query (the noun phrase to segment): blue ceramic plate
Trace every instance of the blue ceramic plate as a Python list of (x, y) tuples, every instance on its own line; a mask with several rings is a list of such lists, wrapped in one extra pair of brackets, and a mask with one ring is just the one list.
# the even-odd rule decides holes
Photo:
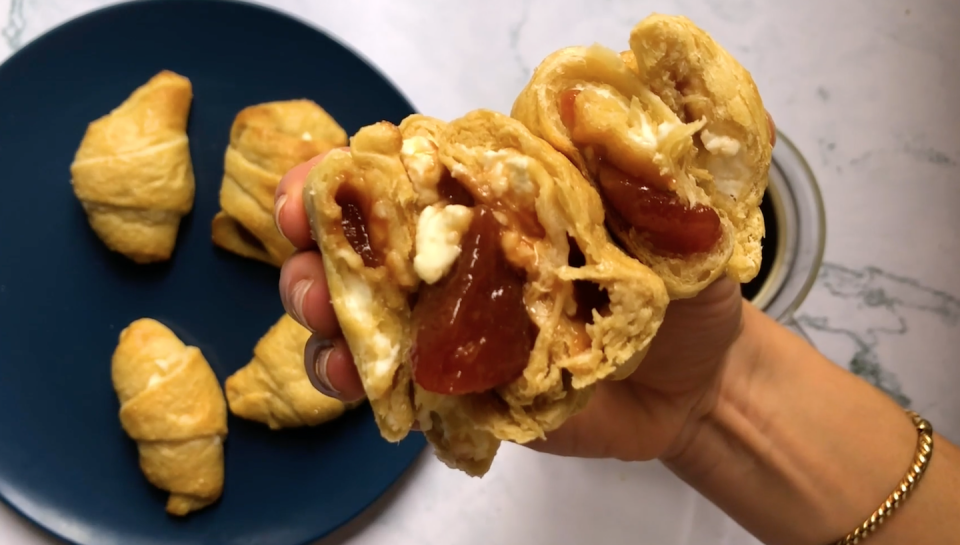
[[(59, 536), (82, 544), (300, 544), (325, 535), (359, 513), (387, 489), (417, 457), (425, 443), (417, 436), (395, 445), (381, 439), (367, 405), (319, 428), (272, 432), (262, 425), (230, 417), (226, 453), (226, 481), (222, 501), (181, 521), (164, 512), (166, 494), (149, 485), (139, 470), (136, 448), (119, 427), (118, 403), (110, 381), (110, 359), (121, 329), (138, 317), (149, 316), (168, 324), (186, 343), (200, 346), (221, 381), (250, 360), (254, 344), (283, 313), (277, 291), (278, 269), (220, 251), (211, 244), (210, 221), (217, 211), (224, 153), (232, 120), (243, 107), (262, 102), (306, 97), (324, 106), (351, 135), (363, 125), (382, 120), (397, 122), (414, 110), (401, 94), (364, 60), (315, 29), (269, 9), (219, 0), (162, 0), (120, 4), (71, 21), (31, 43), (0, 67), (0, 493), (17, 511)], [(195, 89), (188, 131), (197, 184), (195, 208), (182, 224), (173, 260), (159, 266), (138, 266), (107, 250), (87, 225), (84, 213), (71, 192), (69, 166), (88, 123), (115, 108), (137, 87), (164, 68), (189, 77)]]

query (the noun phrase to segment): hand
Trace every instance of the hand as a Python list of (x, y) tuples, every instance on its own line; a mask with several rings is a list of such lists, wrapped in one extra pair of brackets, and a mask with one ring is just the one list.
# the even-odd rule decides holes
[[(659, 331), (639, 368), (627, 379), (601, 383), (588, 406), (543, 440), (526, 445), (537, 450), (568, 456), (646, 460), (667, 457), (681, 449), (686, 439), (693, 434), (699, 418), (711, 410), (715, 403), (726, 354), (743, 328), (743, 303), (739, 285), (725, 278), (713, 284), (694, 298), (672, 302)], [(300, 251), (283, 265), (280, 282), (281, 297), (288, 313), (314, 333), (305, 349), (305, 364), (312, 383), (323, 393), (348, 402), (363, 398), (363, 388), (346, 344), (341, 335), (329, 297), (322, 260), (310, 235), (308, 221), (300, 195), (307, 173), (322, 155), (291, 170), (278, 186), (276, 217), (278, 228)]]
[(316, 242), (312, 239), (308, 220), (301, 196), (304, 181), (311, 168), (326, 155), (322, 154), (295, 167), (283, 177), (277, 189), (274, 214), (277, 225), (281, 232), (298, 250), (282, 267), (279, 285), (282, 302), (287, 313), (313, 333), (306, 345), (304, 357), (308, 376), (315, 388), (326, 395), (350, 402), (362, 399), (365, 394), (351, 355), (343, 338), (331, 303), (323, 264)]

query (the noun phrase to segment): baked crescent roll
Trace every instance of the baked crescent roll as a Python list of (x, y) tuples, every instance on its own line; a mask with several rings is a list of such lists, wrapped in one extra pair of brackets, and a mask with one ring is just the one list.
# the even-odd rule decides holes
[(276, 429), (317, 425), (335, 419), (344, 413), (347, 407), (340, 401), (323, 395), (312, 386), (304, 368), (304, 348), (311, 333), (285, 313), (255, 345), (253, 359), (224, 382), (230, 412), (239, 417), (267, 424), (272, 429)]
[(418, 114), (407, 118), (398, 127), (386, 122), (362, 128), (351, 140), (350, 150), (334, 150), (309, 173), (303, 194), (314, 236), (320, 242), (332, 303), (384, 438), (400, 441), (416, 421), (443, 462), (477, 477), (487, 472), (502, 440), (522, 443), (541, 438), (583, 407), (597, 381), (633, 371), (661, 323), (668, 298), (664, 284), (652, 271), (618, 249), (607, 235), (600, 196), (567, 159), (512, 118), (480, 109), (448, 124)]
[(630, 51), (618, 54), (599, 45), (564, 48), (544, 59), (516, 100), (511, 115), (568, 157), (594, 185), (604, 198), (609, 228), (630, 254), (656, 271), (664, 280), (672, 298), (690, 298), (723, 274), (741, 283), (752, 280), (759, 271), (764, 224), (759, 205), (767, 185), (772, 151), (770, 125), (757, 88), (748, 71), (702, 30), (686, 18), (654, 14), (637, 24), (630, 33)]
[(135, 321), (122, 331), (112, 359), (112, 381), (121, 405), (119, 415), (123, 429), (138, 445), (141, 469), (150, 483), (171, 493), (165, 510), (170, 514), (182, 516), (211, 504), (221, 496), (224, 479), (223, 443), (227, 434), (226, 402), (217, 379), (198, 347), (184, 345), (173, 332), (155, 320), (144, 318)]
[(118, 107), (105, 116), (89, 124), (70, 168), (73, 191), (85, 210), (90, 226), (107, 247), (140, 264), (168, 260), (174, 249), (181, 218), (191, 211), (194, 199), (195, 183), (186, 130), (192, 98), (192, 85), (188, 79), (169, 71), (162, 71), (136, 90)]
[(294, 247), (279, 233), (274, 220), (274, 198), (276, 189), (282, 176), (292, 167), (334, 147), (344, 146), (347, 141), (346, 133), (324, 109), (311, 100), (289, 100), (264, 103), (248, 107), (238, 113), (231, 128), (229, 145), (225, 153), (224, 172), (220, 194), (221, 211), (216, 214), (212, 222), (212, 239), (215, 244), (236, 254), (278, 266), (294, 252)]

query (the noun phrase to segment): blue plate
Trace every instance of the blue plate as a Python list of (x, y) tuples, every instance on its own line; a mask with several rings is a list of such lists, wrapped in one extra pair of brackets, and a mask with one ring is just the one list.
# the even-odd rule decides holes
[[(315, 29), (270, 9), (221, 0), (162, 0), (120, 4), (75, 19), (32, 42), (0, 67), (0, 372), (0, 495), (20, 513), (65, 539), (82, 544), (298, 544), (323, 536), (358, 514), (388, 488), (417, 457), (425, 444), (419, 434), (396, 445), (382, 440), (367, 405), (326, 426), (271, 433), (264, 425), (230, 417), (226, 452), (226, 480), (222, 501), (183, 520), (164, 513), (166, 494), (148, 484), (139, 469), (135, 444), (122, 431), (110, 378), (110, 359), (121, 329), (137, 317), (151, 316), (167, 324), (186, 342), (201, 348), (221, 381), (250, 360), (254, 344), (283, 313), (277, 291), (278, 269), (220, 251), (211, 244), (210, 221), (217, 211), (224, 153), (232, 120), (243, 107), (261, 102), (306, 97), (324, 106), (350, 134), (366, 124), (385, 119), (396, 123), (415, 110), (387, 80), (352, 52)], [(115, 108), (137, 87), (164, 68), (189, 77), (195, 89), (188, 131), (197, 184), (195, 208), (182, 224), (174, 259), (159, 266), (138, 266), (107, 250), (87, 225), (84, 213), (71, 192), (69, 166), (88, 123)]]

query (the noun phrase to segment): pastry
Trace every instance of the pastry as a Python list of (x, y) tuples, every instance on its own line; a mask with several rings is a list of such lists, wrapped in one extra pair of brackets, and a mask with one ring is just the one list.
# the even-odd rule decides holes
[(173, 332), (155, 320), (144, 318), (135, 321), (122, 331), (112, 359), (112, 381), (121, 405), (119, 416), (124, 431), (137, 442), (141, 469), (150, 483), (171, 493), (165, 510), (172, 515), (182, 516), (212, 504), (221, 496), (224, 479), (223, 443), (227, 434), (226, 405), (221, 388), (211, 368), (198, 348), (184, 345)]
[(168, 260), (173, 252), (181, 218), (192, 210), (195, 185), (186, 129), (192, 98), (192, 85), (188, 79), (169, 71), (162, 71), (136, 90), (118, 107), (105, 116), (89, 124), (70, 168), (73, 191), (85, 210), (90, 226), (107, 247), (126, 256), (138, 264)]
[(541, 438), (583, 407), (598, 380), (626, 375), (639, 363), (662, 319), (668, 298), (664, 284), (652, 271), (618, 249), (607, 234), (599, 195), (566, 158), (511, 117), (480, 109), (448, 124), (416, 114), (397, 126), (384, 122), (362, 128), (351, 140), (350, 150), (333, 150), (307, 177), (303, 197), (324, 261), (332, 302), (384, 439), (398, 442), (417, 422), (443, 462), (476, 477), (487, 472), (502, 440), (522, 443)]
[(238, 255), (262, 261), (279, 267), (294, 251), (294, 247), (279, 233), (274, 220), (274, 194), (281, 178), (291, 168), (321, 153), (346, 144), (346, 133), (324, 109), (310, 100), (289, 100), (259, 104), (245, 108), (236, 117), (231, 128), (229, 145), (225, 153), (224, 172), (220, 194), (221, 211), (216, 214), (212, 222), (212, 239), (215, 244)]
[(741, 283), (752, 280), (759, 271), (764, 224), (759, 205), (766, 188), (772, 151), (770, 127), (757, 87), (746, 69), (699, 27), (686, 18), (654, 14), (637, 24), (630, 33), (630, 50), (620, 54), (598, 45), (564, 48), (546, 57), (515, 101), (511, 115), (567, 156), (596, 187), (604, 199), (609, 227), (628, 252), (660, 274), (673, 298), (691, 297), (724, 274)]
[(304, 367), (304, 347), (311, 333), (285, 313), (255, 345), (253, 359), (226, 380), (225, 389), (230, 411), (241, 418), (265, 423), (272, 429), (313, 426), (335, 419), (344, 413), (347, 407), (340, 401), (321, 394), (310, 383)]

